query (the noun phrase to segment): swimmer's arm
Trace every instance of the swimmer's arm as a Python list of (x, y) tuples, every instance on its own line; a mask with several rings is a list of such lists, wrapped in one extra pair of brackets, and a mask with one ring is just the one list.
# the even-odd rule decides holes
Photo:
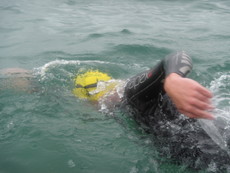
[(191, 79), (181, 77), (180, 75), (175, 73), (170, 73), (166, 78), (164, 84), (164, 88), (166, 92), (172, 100), (175, 105), (180, 112), (191, 118), (197, 118), (214, 119), (214, 116), (210, 113), (208, 111), (214, 108), (211, 104), (210, 100), (212, 97), (212, 93), (204, 87), (197, 82)]

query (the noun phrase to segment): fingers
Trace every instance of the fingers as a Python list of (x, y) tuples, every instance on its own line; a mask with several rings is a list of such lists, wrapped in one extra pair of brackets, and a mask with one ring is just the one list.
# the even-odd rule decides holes
[(211, 103), (210, 99), (213, 97), (206, 97), (208, 96), (201, 94), (203, 93), (197, 92), (196, 92), (194, 97), (198, 100), (202, 101), (209, 104)]
[(204, 87), (200, 85), (201, 86), (197, 88), (197, 91), (205, 97), (208, 98), (212, 98), (213, 96), (211, 92), (207, 89)]
[(190, 102), (187, 106), (181, 107), (181, 109), (179, 111), (184, 114), (191, 118), (203, 118), (213, 120), (214, 118), (214, 116), (210, 113), (207, 111), (214, 109), (214, 107), (208, 103), (202, 101), (198, 99), (193, 99), (195, 100), (191, 101)]
[(211, 110), (215, 108), (210, 104), (209, 100), (208, 102), (207, 102), (200, 100), (197, 98), (193, 98), (195, 99), (191, 99), (190, 101), (186, 106), (182, 107), (181, 106), (180, 112), (181, 112), (190, 117), (191, 118), (202, 118), (209, 119), (213, 120), (214, 118), (214, 117), (211, 113), (207, 112)]
[[(204, 111), (199, 110), (195, 111), (196, 113), (193, 112), (181, 111), (180, 112), (187, 116), (191, 118), (202, 118), (212, 120), (216, 119), (215, 118), (211, 113)], [(197, 113), (199, 114), (196, 114)]]
[(194, 100), (191, 104), (192, 105), (197, 108), (201, 110), (211, 110), (215, 108), (211, 105), (211, 104), (210, 100), (202, 101), (204, 100), (195, 99)]
[(190, 103), (202, 110), (209, 110), (214, 109), (214, 108), (211, 103), (211, 99), (213, 95), (212, 94), (211, 92), (202, 86), (200, 85), (201, 86), (197, 88), (197, 91), (194, 98), (193, 103)]
[(165, 89), (167, 93), (170, 97), (180, 112), (192, 118), (197, 118), (214, 119), (214, 116), (210, 113), (207, 111), (214, 108), (211, 103), (210, 99), (212, 98), (212, 93), (207, 89), (194, 80), (186, 78), (171, 78), (174, 76), (170, 76), (170, 79), (169, 76), (166, 80), (165, 85)]
[(213, 115), (206, 111), (200, 109), (196, 109), (194, 112), (194, 114), (196, 117), (197, 118), (203, 118), (212, 120), (215, 119)]

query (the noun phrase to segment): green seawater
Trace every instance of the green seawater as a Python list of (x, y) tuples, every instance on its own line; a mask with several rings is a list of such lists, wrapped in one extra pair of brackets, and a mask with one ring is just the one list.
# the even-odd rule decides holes
[[(118, 110), (111, 115), (106, 115), (102, 113), (95, 107), (86, 101), (78, 99), (72, 95), (73, 79), (77, 72), (88, 69), (98, 69), (107, 73), (117, 79), (126, 79), (153, 66), (162, 58), (172, 52), (184, 50), (192, 57), (194, 65), (193, 71), (189, 76), (211, 90), (214, 94), (213, 102), (217, 109), (214, 115), (230, 118), (229, 108), (230, 98), (230, 29), (230, 0), (205, 0), (201, 1), (173, 0), (80, 0), (41, 0), (37, 1), (21, 0), (0, 0), (0, 69), (16, 67), (32, 70), (34, 77), (32, 82), (37, 86), (36, 92), (20, 91), (13, 87), (13, 82), (6, 83), (7, 87), (0, 90), (0, 173), (172, 173), (197, 172), (182, 165), (175, 165), (165, 158), (160, 157), (150, 135), (145, 133), (134, 121), (123, 112)], [(5, 76), (0, 76), (0, 87), (5, 86)]]

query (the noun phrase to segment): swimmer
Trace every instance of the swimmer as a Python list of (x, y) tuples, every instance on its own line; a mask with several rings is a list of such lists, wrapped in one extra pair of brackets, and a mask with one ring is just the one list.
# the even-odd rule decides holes
[[(151, 103), (152, 107), (158, 103), (159, 94), (168, 95), (175, 105), (180, 112), (187, 116), (191, 118), (197, 118), (214, 119), (214, 117), (209, 110), (213, 109), (210, 100), (212, 97), (212, 93), (195, 81), (191, 79), (185, 78), (188, 73), (192, 70), (192, 61), (186, 53), (182, 52), (177, 52), (179, 53), (169, 55), (156, 66), (152, 69), (127, 80), (126, 85), (123, 89), (124, 91), (124, 98), (121, 98), (116, 95), (112, 97), (110, 93), (110, 98), (118, 98), (112, 101), (119, 102), (122, 100), (126, 100), (133, 108), (137, 109), (141, 112), (146, 111), (146, 106)], [(76, 77), (75, 82), (76, 88), (72, 91), (77, 97), (86, 99), (90, 100), (99, 101), (105, 97), (109, 96), (105, 93), (111, 92), (114, 87), (122, 81), (111, 80), (113, 79), (106, 74), (96, 71), (95, 72), (91, 71), (80, 75)], [(105, 89), (99, 89), (101, 82), (107, 82), (110, 86), (105, 86), (104, 85)], [(114, 94), (118, 94), (115, 91)]]
[[(211, 103), (212, 93), (207, 89), (197, 82), (186, 77), (192, 69), (192, 59), (184, 52), (177, 52), (167, 56), (153, 68), (137, 75), (127, 80), (125, 84), (120, 81), (116, 81), (106, 74), (98, 71), (92, 71), (77, 75), (73, 92), (75, 96), (95, 102), (103, 102), (110, 107), (122, 102), (121, 106), (125, 107), (138, 124), (142, 126), (146, 132), (153, 134), (154, 142), (158, 148), (160, 153), (176, 163), (182, 163), (194, 169), (201, 170), (215, 169), (217, 171), (225, 171), (229, 168), (230, 158), (229, 153), (219, 147), (204, 130), (199, 123), (198, 119), (203, 119), (214, 120), (211, 110), (214, 108)], [(225, 143), (230, 145), (230, 140)], [(225, 130), (223, 126), (223, 131)]]
[[(77, 98), (88, 100), (93, 103), (106, 104), (107, 108), (112, 108), (117, 104), (128, 110), (128, 112), (146, 132), (153, 134), (153, 142), (158, 149), (159, 153), (165, 156), (175, 163), (179, 163), (198, 170), (209, 169), (211, 168), (217, 170), (216, 172), (223, 172), (229, 169), (230, 157), (229, 153), (219, 147), (209, 136), (198, 122), (199, 118), (211, 120), (215, 119), (211, 112), (213, 108), (211, 103), (212, 93), (207, 89), (197, 82), (186, 77), (192, 69), (192, 59), (184, 52), (178, 52), (167, 56), (159, 62), (156, 66), (149, 70), (139, 74), (125, 81), (116, 80), (107, 74), (97, 71), (90, 71), (77, 75), (74, 80), (75, 86), (72, 92)], [(27, 72), (20, 69), (10, 69), (2, 71), (2, 73), (18, 77), (27, 78)], [(230, 136), (226, 142), (226, 146), (230, 146)], [(229, 130), (222, 127), (221, 131)], [(30, 84), (26, 83), (24, 87)], [(15, 85), (23, 85), (19, 83)]]

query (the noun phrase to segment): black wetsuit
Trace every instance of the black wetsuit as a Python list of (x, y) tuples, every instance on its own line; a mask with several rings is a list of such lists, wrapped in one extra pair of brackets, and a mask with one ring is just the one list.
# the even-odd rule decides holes
[(154, 68), (146, 72), (140, 74), (130, 79), (127, 83), (124, 96), (126, 104), (136, 121), (141, 124), (144, 129), (154, 135), (154, 142), (159, 149), (159, 152), (168, 158), (178, 163), (182, 163), (196, 169), (211, 169), (216, 171), (214, 172), (222, 172), (227, 169), (227, 168), (230, 163), (230, 158), (228, 153), (220, 148), (209, 136), (203, 129), (197, 119), (189, 118), (179, 113), (164, 90), (163, 85), (164, 80), (169, 73), (176, 73), (184, 77), (192, 70), (192, 61), (186, 53), (182, 52), (179, 52), (169, 55), (164, 59)]

